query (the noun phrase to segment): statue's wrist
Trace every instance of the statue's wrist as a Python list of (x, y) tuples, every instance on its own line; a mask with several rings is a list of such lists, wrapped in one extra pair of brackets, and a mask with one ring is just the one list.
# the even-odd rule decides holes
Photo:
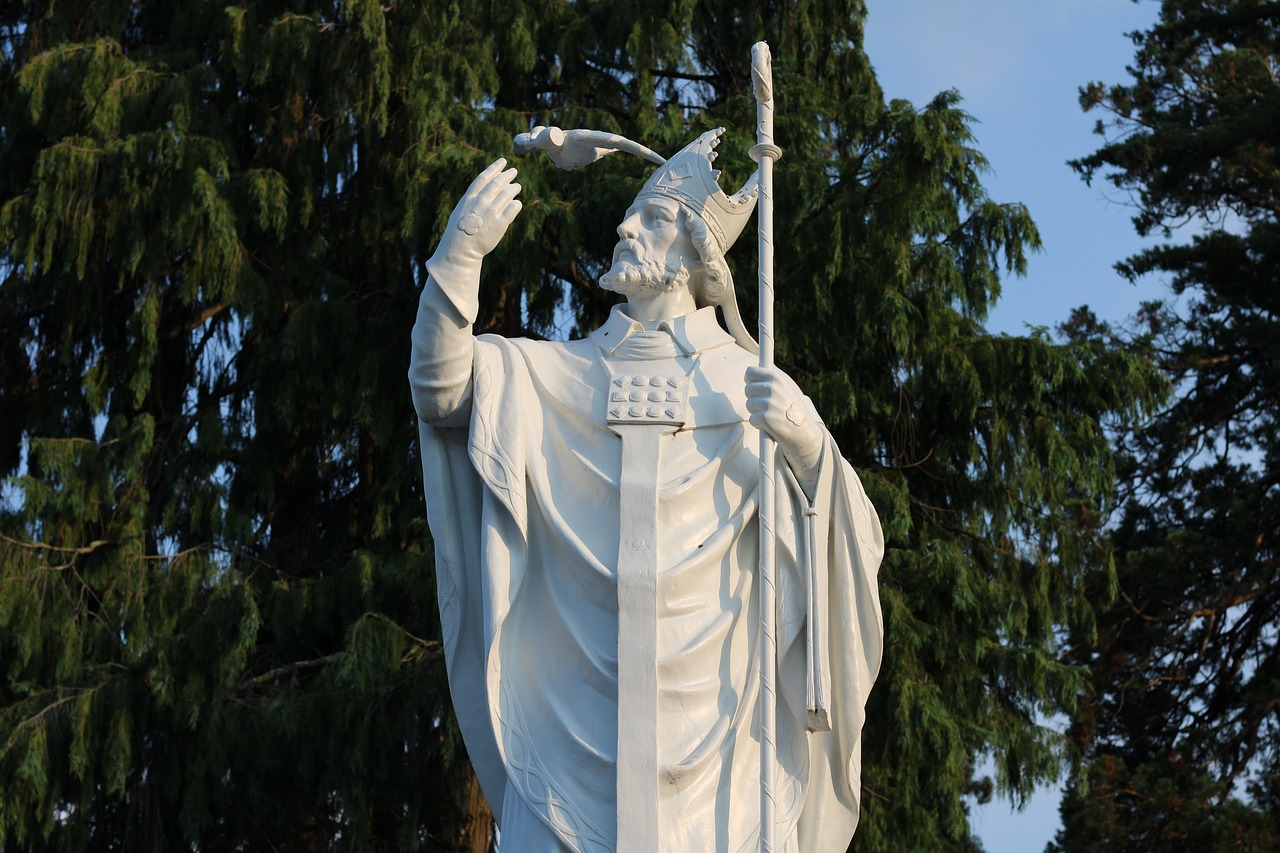
[(820, 476), (825, 450), (823, 441), (819, 440), (815, 447), (797, 448), (788, 453), (784, 447), (784, 457), (794, 476), (804, 492), (811, 501), (814, 497)]
[(467, 323), (474, 323), (478, 312), (478, 292), (482, 258), (441, 245), (426, 264), (429, 275)]

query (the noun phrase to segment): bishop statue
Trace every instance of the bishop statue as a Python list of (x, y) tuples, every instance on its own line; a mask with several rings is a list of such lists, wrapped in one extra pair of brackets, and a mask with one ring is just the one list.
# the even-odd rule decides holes
[[(706, 131), (669, 159), (609, 133), (538, 128), (516, 141), (577, 166), (619, 149), (660, 163), (621, 217), (613, 262), (598, 284), (622, 296), (605, 323), (583, 339), (558, 343), (473, 334), (481, 266), (521, 209), (516, 170), (500, 159), (480, 173), (457, 203), (429, 267), (412, 337), (411, 389), (420, 427), (427, 511), (436, 549), (438, 589), (450, 688), (469, 756), (499, 823), (502, 853), (708, 851), (739, 853), (761, 849), (761, 771), (777, 781), (768, 793), (779, 850), (830, 853), (847, 848), (859, 816), (861, 735), (866, 697), (880, 665), (883, 629), (875, 579), (884, 544), (876, 512), (811, 402), (784, 372), (756, 364), (757, 343), (743, 325), (725, 255), (745, 228), (760, 188), (755, 176), (733, 196), (722, 191), (712, 162), (723, 130)], [(776, 440), (773, 535), (777, 596), (775, 649), (760, 641), (760, 430)], [(761, 665), (766, 654), (777, 675), (772, 748), (761, 753)]]

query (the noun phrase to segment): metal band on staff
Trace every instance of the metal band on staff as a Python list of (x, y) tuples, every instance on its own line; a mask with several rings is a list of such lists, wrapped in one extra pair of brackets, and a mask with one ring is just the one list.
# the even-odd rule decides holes
[[(776, 668), (777, 648), (776, 625), (777, 599), (775, 561), (775, 441), (762, 429), (760, 439), (760, 459), (761, 469), (759, 515), (760, 543), (759, 603), (760, 609), (760, 657), (761, 835), (761, 851), (769, 853), (781, 848), (776, 838)], [(761, 368), (772, 368), (774, 359), (773, 314), (773, 225), (772, 164), (782, 153), (773, 140), (773, 102), (771, 56), (766, 42), (757, 42), (752, 49), (752, 71), (753, 89), (757, 104), (757, 143), (749, 153), (759, 162), (758, 231), (759, 274), (759, 355)]]

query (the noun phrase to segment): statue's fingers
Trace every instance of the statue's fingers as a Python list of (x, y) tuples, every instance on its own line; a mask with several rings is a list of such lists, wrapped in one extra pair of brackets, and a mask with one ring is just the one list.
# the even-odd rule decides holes
[(499, 173), (491, 178), (488, 190), (491, 192), (500, 192), (513, 183), (515, 179), (518, 175), (518, 171), (514, 166)]
[(483, 170), (471, 183), (464, 196), (476, 199), (482, 198), (491, 186), (494, 179), (506, 167), (506, 159), (500, 157)]
[(507, 206), (522, 190), (522, 185), (515, 183), (511, 183), (502, 188), (495, 199), (493, 203), (494, 208), (500, 210)]
[(506, 166), (507, 162), (505, 157), (500, 157), (484, 169), (477, 177), (473, 183), (487, 183), (492, 176), (502, 171)]
[(752, 426), (761, 431), (766, 433), (776, 440), (776, 434), (770, 421), (765, 415), (758, 413), (750, 416), (749, 421)]
[(487, 185), (482, 188), (478, 196), (479, 203), (484, 207), (496, 208), (500, 206), (498, 199), (504, 193), (514, 184), (514, 180), (518, 174), (516, 169), (512, 168), (491, 176)]
[(514, 220), (522, 208), (522, 203), (518, 200), (511, 200), (501, 209), (500, 218), (504, 223), (509, 224)]

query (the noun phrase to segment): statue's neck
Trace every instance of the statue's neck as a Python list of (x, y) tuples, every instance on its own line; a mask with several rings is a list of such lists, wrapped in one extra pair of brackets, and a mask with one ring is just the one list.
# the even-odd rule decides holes
[(642, 324), (647, 329), (655, 329), (660, 322), (688, 314), (698, 310), (690, 289), (681, 287), (672, 291), (630, 298), (627, 304), (626, 313), (629, 317)]

